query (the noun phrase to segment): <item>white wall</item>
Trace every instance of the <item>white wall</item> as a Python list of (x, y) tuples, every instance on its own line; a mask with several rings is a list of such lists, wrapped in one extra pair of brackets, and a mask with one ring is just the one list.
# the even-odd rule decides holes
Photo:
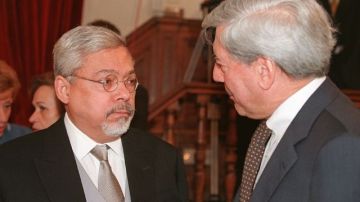
[(200, 8), (200, 4), (204, 1), (202, 0), (84, 0), (83, 15), (82, 20), (82, 24), (86, 24), (94, 20), (99, 19), (107, 20), (117, 26), (121, 31), (124, 36), (128, 35), (129, 33), (155, 15), (162, 15), (165, 9), (170, 9), (175, 10), (184, 9), (184, 18), (191, 19), (202, 19), (202, 13)]

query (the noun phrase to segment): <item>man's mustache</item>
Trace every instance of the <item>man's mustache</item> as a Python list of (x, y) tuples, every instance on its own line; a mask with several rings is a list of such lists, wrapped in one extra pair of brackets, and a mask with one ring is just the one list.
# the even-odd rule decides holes
[(110, 114), (121, 111), (127, 111), (130, 115), (134, 114), (135, 110), (134, 106), (133, 108), (129, 103), (125, 103), (123, 104), (119, 104), (115, 106), (114, 106), (109, 110), (106, 112), (106, 117), (110, 116)]

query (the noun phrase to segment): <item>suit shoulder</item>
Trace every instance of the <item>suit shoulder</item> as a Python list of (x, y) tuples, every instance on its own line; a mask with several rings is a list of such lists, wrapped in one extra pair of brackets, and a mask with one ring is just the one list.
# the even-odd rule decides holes
[(27, 135), (19, 137), (15, 139), (0, 145), (0, 159), (4, 156), (10, 157), (13, 156), (26, 156), (34, 152), (31, 151), (34, 151), (39, 150), (40, 146), (42, 143), (43, 138), (45, 134), (42, 134), (42, 132), (34, 132)]
[(333, 122), (331, 123), (337, 124), (341, 124), (347, 132), (352, 133), (356, 133), (360, 135), (360, 110), (357, 108), (355, 106), (348, 98), (343, 95), (335, 99), (334, 102), (327, 107), (327, 111), (333, 118)]
[(14, 132), (14, 133), (19, 134), (21, 134), (17, 136), (20, 136), (28, 134), (32, 132), (31, 129), (25, 126), (20, 125), (12, 123), (10, 124), (9, 124), (11, 128)]

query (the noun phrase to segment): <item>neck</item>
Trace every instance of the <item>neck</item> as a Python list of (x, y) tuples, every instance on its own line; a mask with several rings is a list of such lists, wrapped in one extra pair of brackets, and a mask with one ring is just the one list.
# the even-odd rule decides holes
[(122, 136), (112, 136), (104, 135), (104, 134), (100, 136), (93, 136), (87, 135), (96, 142), (102, 144), (103, 144), (107, 143), (112, 142), (120, 138)]
[(267, 94), (268, 100), (267, 106), (267, 110), (265, 111), (269, 112), (265, 115), (266, 118), (270, 117), (273, 112), (287, 99), (292, 95), (312, 81), (315, 78), (311, 77), (312, 78), (297, 79), (286, 77), (286, 79), (281, 79), (283, 80), (279, 82), (275, 82), (273, 87), (271, 89)]

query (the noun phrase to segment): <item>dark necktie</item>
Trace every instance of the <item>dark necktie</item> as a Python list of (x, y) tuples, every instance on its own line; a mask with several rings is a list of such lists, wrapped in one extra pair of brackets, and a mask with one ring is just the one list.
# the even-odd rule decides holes
[(123, 193), (119, 184), (111, 169), (110, 165), (108, 161), (108, 146), (106, 145), (97, 145), (92, 149), (91, 153), (100, 161), (100, 165), (98, 179), (98, 189), (100, 193), (104, 198), (107, 202), (123, 202), (125, 201)]
[(266, 121), (262, 121), (259, 125), (253, 135), (248, 149), (246, 155), (242, 176), (241, 184), (240, 189), (240, 202), (246, 202), (250, 201), (250, 199), (253, 189), (257, 175), (262, 159), (267, 142), (271, 136), (272, 132), (266, 125)]

